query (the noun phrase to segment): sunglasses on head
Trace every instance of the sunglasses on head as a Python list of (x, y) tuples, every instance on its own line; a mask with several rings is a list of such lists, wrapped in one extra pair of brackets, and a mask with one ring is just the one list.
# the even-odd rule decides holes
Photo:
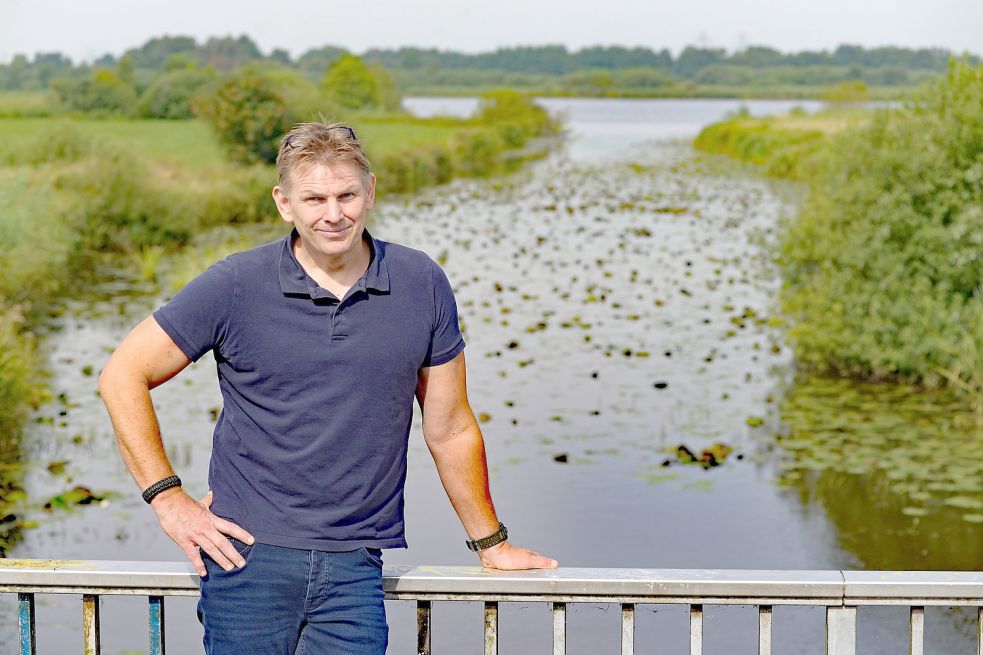
[[(353, 140), (358, 140), (355, 131), (351, 127), (345, 126), (333, 126), (328, 129), (337, 130), (342, 130), (346, 133), (349, 138)], [(297, 146), (291, 142), (294, 138), (294, 137), (293, 135), (288, 137), (284, 142), (284, 148), (292, 148)]]

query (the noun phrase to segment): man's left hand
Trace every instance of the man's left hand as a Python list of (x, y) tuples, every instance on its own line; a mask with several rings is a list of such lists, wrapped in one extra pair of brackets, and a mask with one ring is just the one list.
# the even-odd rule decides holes
[(557, 561), (525, 548), (511, 545), (507, 540), (496, 545), (478, 552), (481, 563), (484, 567), (505, 570), (538, 569), (550, 569), (559, 567)]

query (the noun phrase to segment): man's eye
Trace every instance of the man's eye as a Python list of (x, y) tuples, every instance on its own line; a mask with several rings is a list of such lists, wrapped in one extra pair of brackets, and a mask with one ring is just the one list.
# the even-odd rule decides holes
[(323, 197), (315, 196), (313, 197), (308, 197), (304, 199), (304, 202), (309, 203), (315, 203), (319, 202), (323, 200)]
[(341, 200), (346, 200), (351, 199), (355, 197), (355, 194), (352, 192), (347, 192), (340, 195)]

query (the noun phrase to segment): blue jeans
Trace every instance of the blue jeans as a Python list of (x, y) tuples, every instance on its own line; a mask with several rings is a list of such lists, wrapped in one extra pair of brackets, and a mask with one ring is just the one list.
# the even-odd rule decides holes
[(201, 596), (198, 606), (198, 617), (204, 628), (204, 646), (207, 655), (341, 655), (384, 655), (389, 639), (383, 599), (381, 550), (373, 548), (336, 552), (297, 549), (258, 543), (250, 546), (230, 537), (233, 545), (246, 560), (245, 567), (227, 572), (202, 551), (207, 575), (200, 580)]

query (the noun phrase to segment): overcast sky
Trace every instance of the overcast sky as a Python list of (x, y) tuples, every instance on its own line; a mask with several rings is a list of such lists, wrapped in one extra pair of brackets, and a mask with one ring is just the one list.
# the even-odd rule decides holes
[(675, 0), (478, 0), (265, 0), (156, 0), (0, 0), (0, 62), (7, 62), (17, 53), (60, 51), (75, 60), (91, 60), (107, 52), (117, 55), (158, 35), (190, 35), (201, 41), (211, 36), (248, 34), (265, 53), (280, 46), (296, 56), (310, 48), (332, 44), (360, 53), (371, 47), (419, 46), (467, 52), (489, 51), (501, 46), (562, 44), (573, 50), (597, 44), (668, 48), (676, 53), (687, 45), (722, 47), (730, 51), (749, 45), (768, 45), (785, 52), (830, 49), (844, 43), (873, 46), (942, 47), (958, 52), (983, 53), (983, 0)]

